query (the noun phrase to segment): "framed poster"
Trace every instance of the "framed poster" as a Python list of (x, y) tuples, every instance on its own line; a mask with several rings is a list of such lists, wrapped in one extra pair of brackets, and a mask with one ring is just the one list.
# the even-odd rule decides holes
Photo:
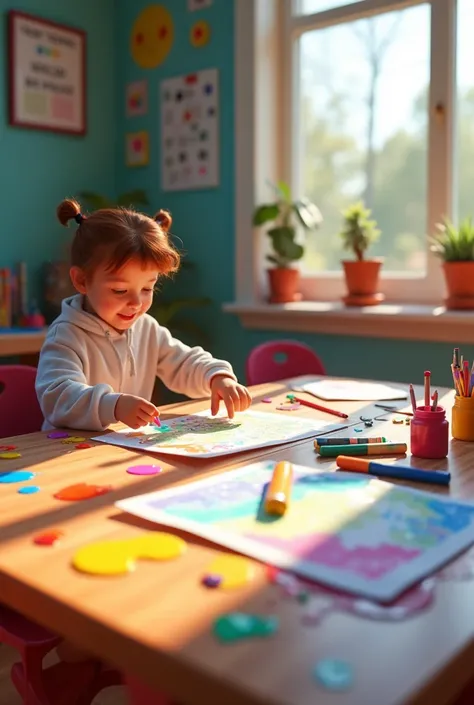
[(86, 36), (84, 31), (62, 25), (17, 11), (10, 11), (8, 15), (9, 69), (9, 124), (16, 126), (79, 135), (86, 134)]

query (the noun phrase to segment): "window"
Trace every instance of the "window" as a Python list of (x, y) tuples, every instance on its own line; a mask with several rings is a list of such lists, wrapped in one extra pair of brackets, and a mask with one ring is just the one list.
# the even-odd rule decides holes
[(455, 181), (457, 198), (454, 203), (459, 219), (474, 215), (474, 74), (473, 70), (474, 58), (474, 51), (472, 39), (472, 29), (474, 25), (474, 0), (458, 0), (458, 24), (457, 77), (457, 113), (456, 126), (457, 130), (456, 151), (457, 155), (455, 175)]
[[(269, 197), (268, 180), (289, 180), (295, 196), (310, 196), (322, 210), (324, 223), (319, 231), (306, 240), (306, 257), (301, 263), (303, 275), (302, 293), (305, 299), (320, 301), (339, 300), (346, 292), (340, 259), (352, 256), (341, 247), (342, 208), (360, 198), (371, 208), (383, 234), (369, 254), (384, 257), (381, 286), (388, 302), (441, 304), (444, 294), (444, 283), (440, 260), (430, 251), (429, 240), (442, 216), (463, 217), (474, 211), (471, 188), (474, 178), (474, 80), (472, 70), (474, 51), (469, 31), (474, 23), (474, 0), (347, 0), (256, 0), (237, 4), (237, 37), (242, 36), (244, 50), (238, 51), (236, 125), (246, 126), (236, 133), (237, 175), (237, 227), (237, 295), (239, 300), (258, 300), (265, 288), (263, 258), (247, 224), (252, 192), (252, 205)], [(254, 268), (248, 266), (248, 253), (252, 247), (255, 255)], [(255, 26), (255, 35), (249, 37), (248, 27)]]

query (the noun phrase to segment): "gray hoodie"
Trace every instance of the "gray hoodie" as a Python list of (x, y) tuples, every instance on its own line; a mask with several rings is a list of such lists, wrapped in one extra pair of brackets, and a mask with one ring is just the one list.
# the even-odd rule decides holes
[(171, 336), (170, 332), (148, 314), (142, 315), (125, 333), (118, 333), (99, 318), (83, 310), (83, 295), (76, 295), (63, 301), (61, 315), (51, 324), (41, 351), (37, 375), (36, 390), (45, 420), (43, 430), (59, 427), (88, 430), (103, 430), (116, 421), (114, 413), (116, 403), (121, 393), (132, 394), (150, 401), (156, 377), (160, 378), (169, 389), (193, 398), (210, 396), (210, 379), (217, 374), (224, 374), (236, 379), (230, 364), (214, 358), (200, 347), (190, 348)]

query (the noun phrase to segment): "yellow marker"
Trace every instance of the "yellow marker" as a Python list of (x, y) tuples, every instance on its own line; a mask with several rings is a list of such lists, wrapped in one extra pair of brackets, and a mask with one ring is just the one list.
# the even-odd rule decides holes
[(276, 464), (271, 481), (266, 493), (264, 505), (266, 513), (274, 515), (283, 515), (288, 507), (291, 492), (291, 488), (293, 476), (293, 465), (287, 461), (281, 461)]

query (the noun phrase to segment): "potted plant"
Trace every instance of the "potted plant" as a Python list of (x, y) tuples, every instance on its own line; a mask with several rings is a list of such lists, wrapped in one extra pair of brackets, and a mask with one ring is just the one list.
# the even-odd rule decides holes
[(457, 228), (446, 218), (437, 227), (437, 233), (432, 239), (431, 251), (442, 259), (447, 292), (445, 303), (446, 309), (474, 309), (474, 226), (470, 217), (466, 217)]
[(378, 258), (366, 259), (366, 252), (370, 246), (378, 240), (380, 233), (375, 220), (370, 219), (371, 210), (366, 208), (362, 202), (357, 202), (343, 211), (344, 222), (343, 229), (340, 234), (343, 240), (344, 249), (351, 250), (355, 256), (355, 260), (342, 260), (348, 294), (344, 298), (345, 304), (349, 306), (357, 306), (376, 305), (385, 299), (384, 295), (378, 291), (380, 268), (384, 259)]
[(253, 216), (253, 224), (259, 227), (269, 222), (273, 225), (266, 232), (270, 239), (272, 250), (265, 258), (275, 266), (268, 269), (271, 303), (283, 303), (301, 300), (301, 294), (299, 290), (300, 274), (299, 269), (290, 265), (304, 256), (304, 246), (296, 241), (298, 223), (306, 232), (316, 230), (322, 221), (321, 213), (315, 204), (305, 198), (293, 200), (289, 186), (282, 181), (275, 188), (277, 196), (277, 201), (257, 206)]

